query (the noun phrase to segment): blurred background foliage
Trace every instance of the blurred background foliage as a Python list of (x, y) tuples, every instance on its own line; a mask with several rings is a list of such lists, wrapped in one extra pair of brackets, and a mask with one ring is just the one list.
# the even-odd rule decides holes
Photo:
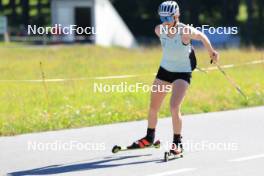
[[(181, 20), (187, 24), (192, 24), (195, 26), (200, 26), (203, 24), (207, 24), (211, 26), (239, 26), (239, 34), (244, 45), (249, 45), (264, 46), (264, 36), (262, 33), (264, 30), (263, 20), (264, 14), (263, 15), (264, 1), (262, 0), (186, 0), (178, 0), (181, 10)], [(153, 28), (159, 23), (159, 19), (157, 15), (157, 9), (162, 0), (110, 0), (138, 40), (147, 40), (154, 37)], [(29, 24), (33, 24), (41, 26), (49, 26), (51, 22), (50, 6), (51, 0), (0, 0), (0, 15), (6, 15), (8, 18), (10, 30), (15, 33), (26, 27)]]

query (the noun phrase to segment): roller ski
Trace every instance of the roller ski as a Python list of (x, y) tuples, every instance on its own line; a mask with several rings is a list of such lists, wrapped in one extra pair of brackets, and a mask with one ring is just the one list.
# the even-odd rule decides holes
[(150, 148), (154, 148), (159, 149), (161, 144), (160, 145), (160, 141), (158, 139), (157, 141), (153, 143), (149, 142), (146, 138), (143, 138), (135, 142), (131, 145), (126, 147), (118, 146), (117, 145), (113, 147), (112, 152), (112, 153), (116, 153), (124, 151), (137, 150)]
[(167, 162), (171, 160), (182, 158), (183, 158), (183, 149), (182, 144), (177, 145), (173, 144), (171, 149), (167, 152), (164, 153), (164, 161)]
[(155, 137), (155, 129), (149, 128), (148, 127), (146, 136), (135, 142), (131, 145), (126, 147), (118, 146), (117, 145), (113, 147), (112, 152), (113, 153), (117, 153), (121, 151), (138, 150), (138, 149), (153, 148), (160, 148), (160, 142), (158, 139), (155, 143), (154, 141)]

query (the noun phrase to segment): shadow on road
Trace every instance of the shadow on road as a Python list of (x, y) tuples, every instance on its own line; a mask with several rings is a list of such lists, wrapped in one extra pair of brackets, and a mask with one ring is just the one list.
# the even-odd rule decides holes
[(101, 169), (115, 167), (130, 165), (140, 164), (145, 163), (157, 162), (161, 160), (150, 160), (144, 161), (132, 162), (116, 164), (111, 164), (111, 162), (127, 160), (126, 159), (136, 158), (140, 157), (151, 156), (151, 154), (146, 154), (148, 155), (137, 155), (129, 156), (109, 157), (105, 157), (104, 159), (97, 161), (84, 163), (65, 165), (55, 165), (38, 168), (34, 169), (21, 171), (14, 172), (7, 174), (10, 176), (16, 176), (35, 175), (45, 175), (58, 174), (71, 172), (80, 171), (84, 171), (96, 169)]

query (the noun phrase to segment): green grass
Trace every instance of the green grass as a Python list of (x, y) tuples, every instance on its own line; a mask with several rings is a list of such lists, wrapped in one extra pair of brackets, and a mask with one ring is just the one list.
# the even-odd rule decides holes
[[(0, 82), (0, 135), (12, 135), (24, 133), (70, 128), (74, 128), (119, 122), (145, 119), (147, 115), (150, 93), (139, 92), (135, 93), (93, 93), (93, 83), (120, 84), (123, 80), (129, 84), (134, 84), (138, 82), (150, 85), (155, 77), (150, 74), (157, 71), (162, 53), (159, 48), (155, 48), (132, 50), (127, 50), (119, 48), (104, 48), (92, 46), (77, 46), (36, 47), (14, 44), (0, 44), (0, 80), (8, 80), (41, 79), (41, 74), (39, 62), (42, 62), (46, 78), (72, 78), (87, 77), (138, 74), (145, 74), (141, 77), (110, 80), (93, 80), (71, 81), (56, 83), (47, 83), (48, 100), (46, 96), (44, 87), (42, 83), (8, 82)], [(264, 64), (237, 67), (226, 70), (236, 81), (243, 89), (250, 98), (246, 102), (226, 80), (221, 73), (217, 71), (213, 71), (206, 74), (199, 72), (194, 73), (192, 83), (182, 109), (183, 114), (218, 111), (253, 106), (264, 105)], [(235, 63), (239, 64), (250, 61), (261, 59), (261, 51), (243, 49), (245, 50), (229, 50), (221, 51), (221, 64), (226, 64)], [(209, 67), (209, 61), (206, 51), (198, 51), (199, 65), (202, 67)], [(169, 103), (169, 96), (167, 96), (160, 113), (161, 117), (169, 116), (168, 101)]]

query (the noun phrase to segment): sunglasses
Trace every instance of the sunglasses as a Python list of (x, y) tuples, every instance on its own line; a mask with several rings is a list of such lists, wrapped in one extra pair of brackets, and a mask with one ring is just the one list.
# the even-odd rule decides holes
[(170, 22), (168, 23), (174, 22), (174, 17), (172, 16), (160, 16), (160, 19), (162, 23), (166, 22)]

